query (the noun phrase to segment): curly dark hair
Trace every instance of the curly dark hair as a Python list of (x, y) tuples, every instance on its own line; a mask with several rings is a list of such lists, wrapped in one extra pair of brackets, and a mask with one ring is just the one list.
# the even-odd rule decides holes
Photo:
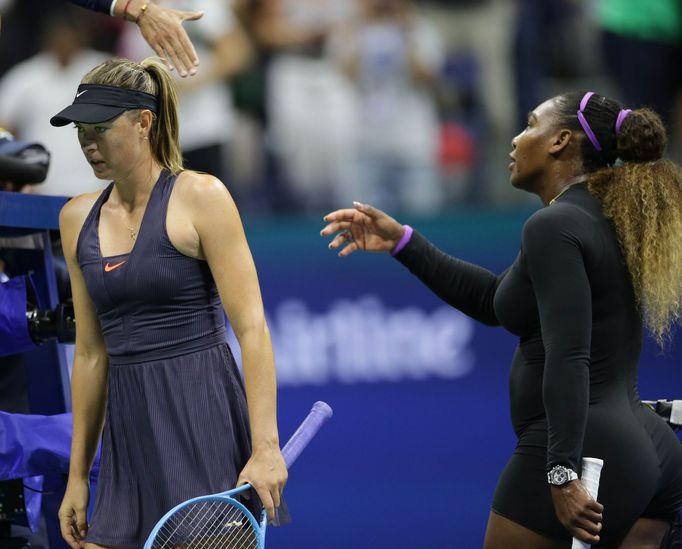
[[(666, 129), (659, 116), (652, 110), (645, 108), (633, 110), (624, 120), (618, 132), (614, 128), (622, 106), (614, 100), (595, 94), (589, 99), (583, 114), (602, 149), (598, 151), (586, 135), (581, 144), (583, 167), (589, 175), (588, 188), (602, 203), (605, 215), (612, 220), (631, 276), (637, 300), (648, 328), (659, 345), (663, 347), (669, 341), (672, 327), (682, 319), (682, 169), (676, 164), (663, 158), (667, 137)], [(584, 92), (571, 92), (555, 98), (557, 126), (585, 134), (577, 115)]]

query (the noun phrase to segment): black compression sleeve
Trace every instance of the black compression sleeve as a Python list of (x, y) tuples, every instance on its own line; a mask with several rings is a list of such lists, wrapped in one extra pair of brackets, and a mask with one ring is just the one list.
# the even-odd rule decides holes
[(488, 325), (499, 325), (493, 309), (493, 300), (496, 289), (501, 279), (490, 271), (450, 256), (438, 249), (415, 230), (408, 244), (395, 257), (423, 282), (426, 286), (447, 303), (473, 318)]
[(522, 249), (538, 305), (545, 356), (545, 367), (543, 381), (543, 397), (548, 425), (547, 469), (560, 464), (577, 471), (583, 443), (589, 400), (589, 374), (592, 316), (591, 290), (585, 267), (581, 240), (578, 236), (581, 231), (574, 216), (555, 207), (553, 211), (543, 210), (531, 218), (524, 228)]
[(76, 4), (88, 9), (105, 13), (110, 14), (111, 5), (113, 0), (69, 0), (71, 3)]

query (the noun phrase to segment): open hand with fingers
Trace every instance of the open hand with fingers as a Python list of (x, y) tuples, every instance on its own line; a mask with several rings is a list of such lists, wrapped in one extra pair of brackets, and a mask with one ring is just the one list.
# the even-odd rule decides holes
[(556, 514), (559, 520), (573, 537), (590, 544), (597, 544), (600, 540), (599, 533), (602, 528), (602, 519), (603, 506), (592, 498), (579, 479), (560, 486), (551, 486), (552, 497)]
[(196, 74), (196, 68), (199, 64), (199, 60), (195, 50), (182, 24), (185, 21), (197, 20), (203, 16), (203, 12), (192, 12), (166, 8), (153, 3), (148, 3), (145, 11), (136, 16), (133, 11), (134, 20), (138, 25), (144, 38), (157, 54), (164, 59), (171, 69), (176, 68), (181, 77)]
[(344, 257), (358, 250), (373, 252), (382, 252), (391, 251), (398, 243), (404, 234), (405, 228), (394, 219), (382, 211), (368, 205), (354, 202), (354, 208), (336, 210), (326, 215), (323, 219), (328, 223), (321, 231), (321, 236), (330, 236), (338, 232), (329, 245), (329, 249), (336, 249), (343, 246), (338, 255)]
[(279, 448), (254, 451), (251, 457), (241, 472), (237, 482), (237, 486), (247, 483), (251, 485), (258, 495), (270, 521), (275, 520), (275, 509), (280, 506), (282, 493), (288, 477), (287, 469)]

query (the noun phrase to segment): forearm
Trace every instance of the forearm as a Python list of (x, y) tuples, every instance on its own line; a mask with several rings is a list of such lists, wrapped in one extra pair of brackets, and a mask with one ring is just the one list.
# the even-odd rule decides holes
[(342, 59), (339, 63), (340, 70), (349, 78), (354, 81), (357, 81), (359, 77), (359, 57), (355, 54), (351, 54)]
[(240, 29), (234, 31), (229, 37), (221, 41), (216, 50), (215, 61), (212, 65), (211, 72), (215, 81), (232, 78), (247, 68), (254, 58), (252, 44), (244, 31)]
[(253, 451), (279, 448), (279, 439), (277, 425), (276, 400), (276, 376), (271, 341), (267, 326), (263, 320), (262, 327), (250, 329), (238, 336), (242, 356), (243, 372), (246, 390), (251, 430)]
[(471, 317), (489, 325), (499, 325), (493, 309), (493, 299), (499, 280), (495, 274), (485, 269), (450, 256), (440, 250), (415, 231), (404, 249), (394, 256), (430, 289), (444, 301)]
[(413, 79), (418, 83), (425, 86), (430, 86), (436, 82), (436, 75), (432, 70), (419, 60), (413, 51), (408, 51), (408, 66)]
[(275, 50), (283, 48), (302, 46), (321, 39), (325, 36), (325, 32), (318, 30), (306, 30), (293, 27), (284, 21), (277, 20), (273, 17), (271, 18), (266, 18), (257, 24), (254, 30), (259, 42), (264, 46)]
[(587, 420), (589, 401), (589, 357), (556, 356), (561, 353), (554, 352), (547, 355), (543, 385), (543, 399), (548, 422), (547, 471), (556, 465), (565, 465), (578, 472)]
[[(150, 0), (116, 0), (115, 4), (113, 5), (111, 14), (115, 17), (123, 17), (129, 21), (136, 22), (138, 18), (142, 13), (142, 7), (146, 5), (148, 10), (153, 2)], [(156, 4), (153, 9), (157, 8)]]
[(180, 87), (184, 90), (194, 90), (215, 82), (221, 82), (235, 76), (247, 68), (253, 59), (253, 48), (246, 34), (240, 29), (236, 29), (228, 35), (221, 38), (214, 45), (212, 54), (199, 73), (190, 81)]
[(76, 353), (72, 375), (72, 397), (73, 429), (71, 454), (69, 474), (73, 478), (87, 479), (99, 442), (103, 425), (106, 406), (107, 390), (108, 358), (104, 354), (92, 357), (84, 356)]

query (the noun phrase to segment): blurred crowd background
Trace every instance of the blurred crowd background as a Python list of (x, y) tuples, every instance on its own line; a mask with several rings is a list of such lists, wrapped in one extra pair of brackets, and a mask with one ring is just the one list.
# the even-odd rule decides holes
[[(324, 539), (328, 549), (358, 547), (357, 532), (373, 532), (372, 547), (449, 547), (454, 533), (461, 547), (480, 546), (495, 480), (515, 442), (508, 424), (507, 375), (512, 336), (474, 323), (410, 281), (411, 275), (363, 254), (341, 268), (316, 233), (322, 222), (303, 219), (290, 223), (283, 216), (317, 215), (356, 200), (369, 202), (397, 216), (428, 217), (419, 226), (441, 249), (500, 273), (515, 258), (521, 224), (539, 199), (509, 186), (508, 167), (512, 138), (525, 127), (528, 113), (543, 100), (568, 90), (591, 90), (620, 100), (626, 107), (651, 106), (663, 116), (670, 133), (669, 156), (682, 161), (682, 0), (157, 0), (173, 7), (206, 12), (201, 20), (185, 24), (202, 62), (197, 76), (177, 80), (181, 98), (181, 142), (187, 167), (218, 175), (230, 189), (247, 223), (277, 357), (282, 433), (291, 432), (311, 401), (324, 398), (335, 406), (334, 426), (300, 461), (302, 475), (286, 490), (297, 521), (289, 528), (268, 533), (282, 547), (305, 547), (311, 539)], [(0, 125), (21, 140), (42, 143), (52, 154), (47, 181), (23, 188), (23, 192), (70, 196), (103, 188), (81, 153), (75, 132), (49, 126), (50, 117), (71, 103), (82, 75), (113, 54), (139, 60), (153, 54), (132, 23), (80, 9), (62, 0), (0, 0)], [(663, 359), (645, 347), (639, 387), (644, 398), (676, 398), (678, 354)], [(389, 513), (375, 513), (388, 501), (404, 499), (405, 486), (418, 490), (435, 528), (417, 528)], [(0, 370), (23, 384), (22, 362), (5, 359)], [(65, 266), (56, 258), (62, 301), (67, 297)], [(361, 432), (362, 452), (351, 443)]]
[[(664, 117), (671, 135), (670, 156), (681, 158), (682, 111), (679, 91), (682, 83), (682, 2), (675, 0), (286, 0), (158, 0), (185, 9), (206, 11), (201, 21), (185, 24), (202, 61), (198, 76), (178, 80), (181, 97), (181, 140), (187, 166), (221, 176), (244, 213), (267, 216), (320, 212), (361, 200), (395, 213), (431, 216), (462, 206), (527, 204), (535, 199), (509, 187), (507, 169), (512, 137), (524, 128), (528, 112), (544, 99), (567, 90), (588, 89), (619, 99), (628, 107), (651, 105)], [(70, 196), (102, 187), (84, 161), (76, 139), (49, 125), (49, 117), (71, 102), (80, 78), (103, 59), (117, 55), (139, 60), (153, 54), (134, 25), (54, 0), (0, 0), (0, 124), (19, 139), (43, 143), (53, 154), (48, 179), (29, 192)]]

